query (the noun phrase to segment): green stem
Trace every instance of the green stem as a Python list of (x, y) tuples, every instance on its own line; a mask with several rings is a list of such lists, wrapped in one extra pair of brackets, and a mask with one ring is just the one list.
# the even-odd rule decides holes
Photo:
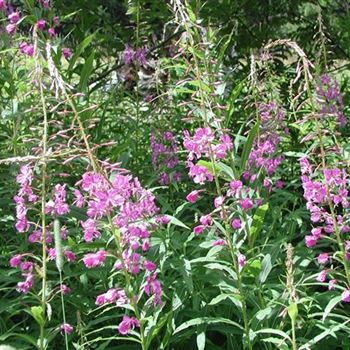
[[(60, 286), (61, 304), (63, 316), (63, 323), (66, 324), (66, 318), (65, 309), (64, 296), (62, 287), (63, 283), (62, 274), (61, 270), (59, 270)], [(65, 346), (66, 350), (69, 350), (68, 340), (68, 336), (66, 332), (64, 332), (65, 342)]]

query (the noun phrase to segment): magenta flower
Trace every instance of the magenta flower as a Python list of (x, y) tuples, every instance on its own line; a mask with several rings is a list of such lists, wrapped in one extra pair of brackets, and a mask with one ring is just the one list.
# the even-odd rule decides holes
[(326, 264), (328, 262), (329, 258), (329, 257), (328, 253), (323, 253), (319, 254), (319, 255), (317, 259), (319, 264)]
[(6, 7), (6, 5), (5, 0), (0, 0), (0, 10), (4, 10)]
[(211, 226), (213, 222), (213, 220), (210, 214), (206, 214), (208, 215), (201, 216), (200, 219), (200, 223), (205, 226)]
[(65, 47), (65, 48), (62, 49), (63, 57), (64, 55), (65, 59), (69, 59), (72, 55), (72, 53), (70, 49)]
[(151, 261), (147, 260), (145, 260), (143, 264), (144, 268), (148, 271), (154, 271), (156, 268), (157, 267), (156, 264)]
[(14, 34), (16, 31), (16, 24), (13, 24), (11, 23), (7, 25), (6, 28), (6, 32), (9, 34)]
[(43, 19), (39, 19), (36, 24), (38, 29), (42, 30), (44, 29), (46, 25), (46, 21)]
[(242, 268), (244, 267), (246, 263), (246, 259), (245, 255), (241, 254), (238, 254), (238, 258), (237, 256), (239, 266)]
[(153, 296), (153, 301), (155, 305), (161, 305), (163, 304), (162, 297), (162, 290), (161, 285), (158, 279), (157, 278), (157, 273), (153, 273), (152, 275), (148, 276), (147, 275), (146, 283), (144, 287), (144, 289), (145, 293), (149, 296)]
[(332, 278), (329, 282), (328, 289), (330, 290), (334, 290), (335, 288), (335, 286), (337, 282), (337, 280), (333, 279)]
[(51, 28), (48, 29), (48, 33), (51, 38), (55, 37), (56, 35), (55, 29), (51, 27)]
[(101, 305), (115, 303), (119, 306), (125, 305), (128, 301), (128, 300), (124, 291), (125, 290), (112, 288), (113, 289), (110, 289), (105, 293), (97, 296), (96, 299), (95, 304), (99, 306)]
[(23, 42), (22, 44), (21, 42), (19, 49), (20, 47), (20, 52), (23, 54), (28, 55), (26, 56), (32, 57), (34, 54), (34, 46), (32, 45), (26, 44), (28, 43)]
[(83, 227), (84, 233), (84, 238), (86, 242), (90, 242), (93, 241), (94, 238), (100, 238), (101, 234), (100, 233), (97, 229), (97, 224), (95, 220), (93, 219), (89, 219), (84, 222), (82, 221), (80, 222), (82, 227)]
[(224, 203), (225, 198), (223, 196), (219, 196), (214, 199), (214, 204), (215, 208), (217, 208), (223, 205)]
[(71, 324), (65, 323), (60, 326), (61, 333), (62, 335), (64, 334), (68, 334), (68, 335), (72, 333), (73, 331), (73, 326), (69, 325)]
[(305, 242), (307, 247), (310, 248), (315, 246), (317, 242), (317, 238), (313, 236), (308, 235), (306, 236), (305, 237)]
[(20, 265), (20, 270), (23, 272), (32, 272), (33, 268), (33, 263), (29, 261), (25, 261), (27, 262), (22, 262)]
[(241, 222), (241, 220), (237, 218), (234, 218), (231, 223), (231, 225), (233, 228), (234, 229), (240, 229), (242, 227)]
[(131, 330), (135, 328), (135, 327), (138, 328), (140, 327), (140, 324), (138, 320), (134, 317), (130, 317), (124, 314), (122, 322), (119, 324), (118, 329), (119, 333), (123, 335), (125, 335), (129, 333), (130, 331)]
[(341, 300), (344, 302), (350, 302), (350, 290), (346, 289), (348, 290), (344, 290), (341, 296)]
[(226, 241), (223, 239), (219, 239), (215, 241), (212, 243), (212, 246), (219, 246), (226, 245)]
[(191, 203), (195, 203), (198, 200), (200, 191), (196, 190), (195, 190), (191, 192), (186, 196), (186, 200)]
[(16, 254), (18, 255), (13, 256), (10, 260), (9, 262), (11, 267), (16, 268), (14, 267), (18, 267), (21, 264), (22, 260), (22, 255), (20, 254)]
[(327, 270), (322, 270), (319, 274), (316, 279), (319, 282), (325, 282), (327, 277)]
[(12, 12), (12, 13), (8, 15), (8, 20), (9, 20), (11, 24), (15, 24), (20, 20), (20, 16), (19, 12), (15, 11), (17, 12)]
[(72, 262), (76, 261), (76, 257), (74, 253), (73, 252), (69, 250), (65, 250), (64, 253), (64, 255), (66, 259), (68, 262)]
[(234, 180), (230, 182), (230, 188), (227, 192), (227, 195), (230, 196), (237, 196), (239, 192), (242, 188), (243, 187), (243, 183), (239, 180)]
[(193, 232), (194, 234), (198, 235), (202, 233), (206, 227), (207, 226), (201, 225), (197, 225), (199, 226), (194, 227)]
[(106, 258), (107, 253), (105, 250), (101, 250), (96, 253), (91, 253), (87, 254), (83, 257), (83, 261), (86, 267), (88, 268), (92, 268), (97, 266), (101, 266), (104, 262)]
[(63, 284), (62, 283), (61, 289), (63, 294), (66, 295), (70, 293), (71, 291), (71, 290), (67, 285)]
[(25, 277), (25, 280), (23, 282), (19, 282), (18, 281), (16, 290), (25, 294), (27, 294), (28, 293), (30, 288), (33, 286), (34, 280), (34, 275), (30, 272), (26, 274), (22, 274), (23, 277)]
[(239, 202), (240, 205), (242, 209), (247, 210), (251, 209), (253, 206), (253, 201), (250, 199), (248, 198), (244, 198), (246, 199), (241, 199)]

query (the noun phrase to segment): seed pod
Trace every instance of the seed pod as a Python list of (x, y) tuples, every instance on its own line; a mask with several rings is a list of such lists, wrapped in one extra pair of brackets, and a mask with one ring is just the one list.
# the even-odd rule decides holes
[(56, 218), (54, 221), (54, 237), (56, 256), (56, 265), (58, 270), (61, 271), (62, 271), (64, 262), (63, 257), (62, 243), (61, 238), (60, 227), (60, 223), (59, 219)]

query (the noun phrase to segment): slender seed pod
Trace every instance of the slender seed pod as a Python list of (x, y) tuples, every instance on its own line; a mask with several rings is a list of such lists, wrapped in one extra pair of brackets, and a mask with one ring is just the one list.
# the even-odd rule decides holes
[(60, 230), (60, 223), (59, 219), (56, 218), (54, 221), (54, 239), (55, 243), (56, 259), (56, 263), (57, 269), (61, 272), (63, 268), (64, 261), (63, 256), (62, 244)]

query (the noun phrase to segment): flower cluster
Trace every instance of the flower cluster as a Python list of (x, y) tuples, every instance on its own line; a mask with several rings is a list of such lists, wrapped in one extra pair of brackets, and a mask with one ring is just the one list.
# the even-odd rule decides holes
[(320, 116), (323, 118), (330, 116), (334, 116), (338, 125), (342, 127), (346, 126), (346, 119), (343, 112), (344, 108), (343, 97), (342, 97), (338, 83), (334, 80), (329, 76), (329, 75), (325, 74), (320, 77), (319, 85), (316, 88), (317, 98), (319, 109)]
[[(262, 103), (259, 108), (260, 122), (259, 132), (254, 141), (253, 146), (248, 158), (247, 167), (244, 175), (244, 179), (254, 182), (261, 168), (270, 178), (274, 173), (283, 160), (283, 155), (277, 154), (278, 148), (281, 141), (281, 136), (282, 132), (289, 132), (283, 128), (284, 120), (284, 113), (274, 101), (268, 104)], [(271, 182), (269, 178), (265, 178), (264, 188), (265, 187), (269, 189)]]
[(218, 160), (225, 158), (230, 150), (232, 150), (233, 146), (230, 136), (226, 134), (221, 134), (218, 143), (215, 139), (215, 133), (209, 126), (204, 128), (198, 128), (192, 137), (186, 129), (184, 132), (184, 147), (188, 152), (187, 163), (186, 163), (189, 169), (189, 175), (195, 183), (203, 184), (207, 181), (213, 181), (213, 176), (206, 167), (193, 163), (193, 161), (201, 159), (203, 157), (211, 159)]
[(155, 133), (152, 133), (150, 141), (152, 154), (152, 165), (154, 170), (160, 174), (158, 180), (161, 185), (167, 185), (172, 182), (177, 182), (181, 181), (181, 172), (177, 171), (170, 173), (178, 164), (179, 160), (176, 153), (177, 151), (176, 142), (173, 133), (168, 130), (160, 135), (157, 140)]
[(22, 261), (22, 259), (26, 256), (23, 254), (17, 254), (11, 258), (9, 263), (11, 267), (15, 268), (19, 267), (21, 271), (22, 277), (25, 277), (24, 281), (20, 282), (17, 283), (17, 287), (16, 290), (25, 294), (27, 294), (29, 290), (33, 285), (34, 280), (34, 276), (32, 272), (33, 268), (33, 263), (29, 261)]
[[(306, 201), (306, 206), (310, 213), (310, 217), (314, 227), (311, 230), (311, 234), (305, 236), (306, 247), (311, 248), (315, 247), (320, 239), (333, 235), (342, 237), (349, 232), (349, 228), (348, 224), (349, 219), (348, 214), (343, 210), (349, 207), (348, 194), (349, 179), (345, 171), (338, 168), (324, 168), (320, 177), (316, 169), (314, 172), (307, 158), (301, 158), (300, 163), (302, 176), (301, 179), (304, 192), (304, 197)], [(323, 252), (318, 255), (317, 260), (319, 264), (323, 267), (330, 262), (330, 253)], [(328, 270), (322, 270), (316, 279), (320, 282), (325, 282), (328, 274)], [(345, 257), (345, 261), (350, 261), (350, 244), (344, 244)], [(334, 289), (334, 285), (336, 284), (336, 280), (332, 279), (329, 282), (329, 289)], [(346, 301), (347, 297), (342, 300)]]
[(53, 200), (48, 201), (45, 206), (45, 210), (46, 214), (50, 214), (53, 216), (63, 215), (66, 214), (70, 211), (69, 208), (68, 204), (66, 202), (66, 185), (57, 184), (54, 188), (53, 199)]
[[(146, 295), (152, 298), (155, 305), (161, 305), (162, 288), (156, 273), (156, 264), (142, 256), (150, 249), (150, 230), (153, 226), (155, 216), (157, 222), (166, 222), (161, 216), (156, 217), (158, 211), (153, 194), (142, 187), (137, 178), (134, 178), (125, 171), (119, 170), (109, 177), (105, 174), (93, 172), (87, 172), (83, 174), (82, 178), (77, 184), (80, 188), (74, 190), (75, 204), (80, 207), (86, 207), (88, 219), (80, 223), (84, 233), (84, 239), (88, 242), (101, 237), (101, 228), (106, 226), (103, 220), (108, 217), (109, 229), (116, 238), (121, 251), (115, 258), (114, 268), (135, 277), (143, 271), (146, 277), (142, 290)], [(126, 295), (126, 291), (120, 288), (113, 288), (96, 297), (96, 305), (103, 305), (107, 303), (115, 303), (118, 307), (126, 304), (130, 298), (137, 300), (136, 296)], [(104, 264), (108, 253), (102, 249), (95, 253), (87, 253), (82, 260), (87, 268), (93, 268)], [(125, 316), (118, 329), (121, 334), (127, 334), (128, 330), (138, 326), (133, 317)]]
[[(21, 20), (21, 15), (18, 9), (14, 10), (12, 6), (6, 4), (5, 0), (0, 0), (0, 11), (6, 11), (8, 24), (6, 26), (6, 32), (11, 35), (15, 34), (18, 28), (18, 26)], [(34, 26), (34, 30), (44, 32), (47, 28), (47, 35), (51, 38), (55, 38), (57, 34), (56, 29), (60, 24), (59, 18), (55, 15), (52, 20), (48, 21), (43, 18), (38, 19)], [(27, 42), (22, 42), (19, 46), (20, 53), (31, 57), (35, 54), (35, 50), (33, 45)], [(48, 10), (50, 6), (49, 0), (38, 0), (39, 4), (46, 10)], [(73, 54), (69, 48), (63, 48), (62, 51), (63, 56), (67, 59)], [(50, 26), (49, 21), (51, 24)]]
[(33, 168), (29, 165), (23, 165), (20, 169), (19, 173), (16, 177), (16, 182), (21, 186), (17, 194), (14, 198), (16, 205), (16, 218), (17, 220), (15, 226), (18, 232), (27, 232), (30, 226), (27, 217), (27, 203), (29, 202), (34, 203), (38, 201), (38, 196), (33, 193), (31, 186), (33, 179)]
[(136, 50), (132, 47), (130, 45), (126, 45), (125, 49), (122, 55), (124, 63), (127, 65), (131, 65), (134, 64), (138, 65), (143, 66), (147, 65), (147, 57), (148, 49), (145, 47), (137, 48)]

